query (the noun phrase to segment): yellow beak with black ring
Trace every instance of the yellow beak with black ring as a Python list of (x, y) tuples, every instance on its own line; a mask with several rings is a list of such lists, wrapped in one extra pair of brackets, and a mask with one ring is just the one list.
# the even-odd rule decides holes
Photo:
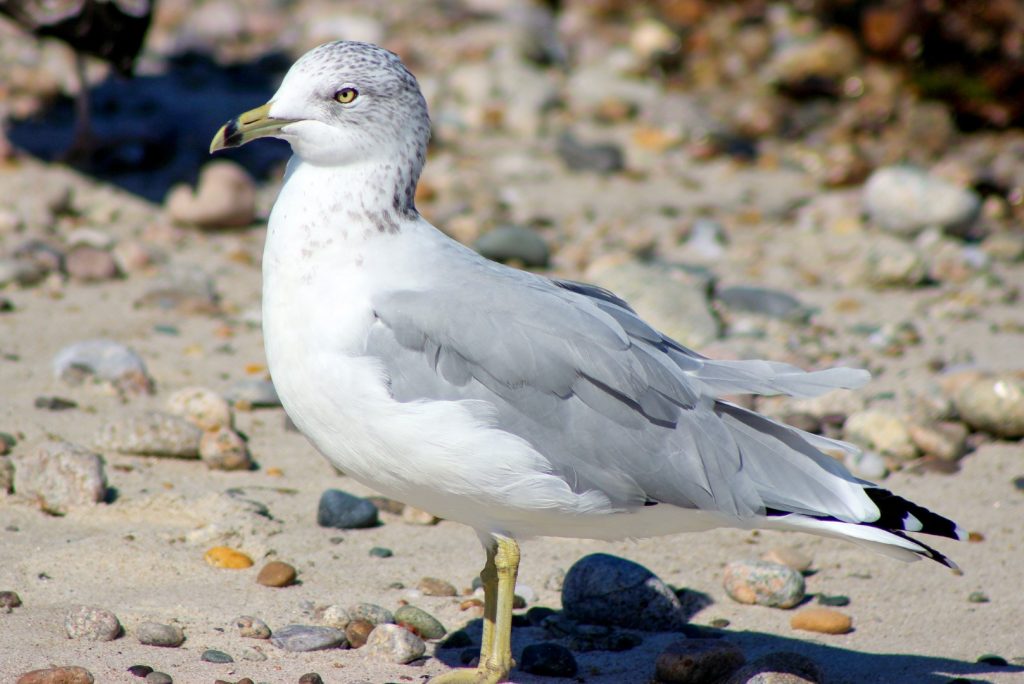
[(212, 140), (210, 147), (210, 154), (222, 149), (238, 147), (256, 139), (275, 135), (285, 126), (295, 121), (291, 119), (281, 119), (269, 117), (269, 113), (272, 103), (268, 103), (248, 111), (229, 121), (220, 128)]

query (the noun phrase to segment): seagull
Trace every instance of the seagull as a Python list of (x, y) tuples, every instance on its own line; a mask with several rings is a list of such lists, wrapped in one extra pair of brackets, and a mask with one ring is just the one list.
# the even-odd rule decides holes
[(855, 447), (782, 424), (727, 400), (730, 394), (813, 396), (838, 388), (857, 388), (870, 379), (866, 371), (838, 367), (809, 373), (791, 365), (763, 360), (714, 360), (687, 348), (650, 327), (619, 297), (600, 287), (537, 275), (492, 262), (443, 234), (418, 213), (413, 202), (430, 135), (429, 112), (416, 80), (395, 54), (371, 44), (339, 40), (313, 49), (294, 63), (271, 101), (226, 123), (213, 137), (211, 153), (269, 136), (286, 140), (294, 151), (269, 220), (263, 263), (263, 329), (269, 370), (287, 414), (323, 455), (343, 472), (380, 493), (474, 528), (485, 547), (483, 632), (478, 666), (441, 673), (432, 684), (489, 684), (506, 681), (514, 665), (510, 641), (513, 596), (520, 555), (516, 540), (536, 535), (604, 539), (638, 538), (723, 527), (795, 530), (846, 539), (905, 561), (925, 557), (957, 569), (945, 555), (906, 534), (914, 532), (964, 539), (956, 523), (851, 474), (825, 451), (856, 452)]

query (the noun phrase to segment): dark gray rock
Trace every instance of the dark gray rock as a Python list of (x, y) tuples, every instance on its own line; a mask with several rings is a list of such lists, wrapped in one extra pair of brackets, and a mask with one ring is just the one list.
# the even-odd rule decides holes
[(169, 648), (179, 647), (185, 640), (185, 635), (179, 626), (147, 621), (139, 624), (134, 631), (136, 637), (141, 644)]
[(564, 132), (557, 140), (557, 153), (569, 169), (576, 171), (589, 171), (604, 174), (610, 174), (622, 171), (625, 167), (623, 151), (615, 144), (586, 144), (579, 141), (570, 132)]
[(214, 663), (229, 663), (234, 662), (234, 659), (228, 654), (222, 651), (211, 649), (207, 649), (202, 653), (200, 658), (202, 661)]
[(806, 322), (813, 311), (804, 305), (795, 297), (785, 292), (768, 288), (749, 286), (734, 286), (718, 290), (715, 297), (727, 307), (732, 310), (745, 312), (796, 323), (801, 322)]
[(484, 257), (498, 262), (518, 261), (529, 267), (543, 267), (547, 265), (550, 255), (548, 247), (544, 240), (534, 231), (526, 227), (515, 225), (506, 225), (496, 227), (479, 238), (474, 245), (474, 249)]
[(519, 670), (540, 676), (555, 677), (574, 677), (579, 669), (572, 652), (560, 644), (548, 643), (531, 644), (525, 647), (519, 660)]
[(730, 675), (744, 664), (745, 659), (740, 648), (724, 639), (712, 639), (692, 638), (672, 643), (657, 657), (655, 679), (664, 684), (704, 684), (717, 681)]
[(322, 493), (319, 503), (317, 521), (320, 526), (329, 528), (348, 529), (372, 527), (378, 525), (378, 511), (375, 505), (368, 500), (337, 489), (328, 489)]
[(273, 645), (284, 650), (294, 652), (300, 652), (338, 648), (347, 648), (347, 642), (344, 631), (328, 627), (301, 625), (289, 625), (276, 631), (270, 640)]

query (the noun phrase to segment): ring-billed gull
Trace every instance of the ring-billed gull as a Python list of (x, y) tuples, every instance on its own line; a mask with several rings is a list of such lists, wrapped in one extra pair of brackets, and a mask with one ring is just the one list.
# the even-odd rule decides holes
[(515, 539), (535, 535), (605, 538), (643, 537), (724, 526), (797, 530), (848, 539), (901, 559), (927, 557), (956, 568), (944, 555), (907, 535), (906, 531), (963, 538), (955, 523), (850, 474), (822, 449), (851, 451), (854, 447), (788, 427), (722, 399), (733, 392), (806, 397), (866, 383), (868, 373), (843, 367), (813, 372), (770, 361), (713, 361), (648, 327), (625, 302), (601, 288), (543, 277), (490, 262), (439, 232), (418, 214), (413, 202), (430, 132), (426, 103), (414, 78), (395, 55), (375, 45), (344, 41), (321, 45), (293, 65), (272, 101), (229, 122), (215, 135), (211, 152), (269, 135), (288, 141), (294, 153), (269, 222), (263, 265), (263, 324), (268, 365), (283, 405), (297, 426), (331, 462), (356, 479), (388, 496), (474, 527), (486, 548), (484, 629), (478, 668), (445, 673), (434, 683), (501, 682), (511, 671), (510, 623), (519, 552)]

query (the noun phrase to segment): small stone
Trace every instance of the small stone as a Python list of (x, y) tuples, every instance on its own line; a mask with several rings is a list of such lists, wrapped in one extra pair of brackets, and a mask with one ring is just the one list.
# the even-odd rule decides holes
[(345, 628), (345, 634), (351, 648), (358, 649), (365, 645), (370, 634), (374, 630), (376, 626), (369, 622), (364, 620), (355, 620), (349, 622)]
[(145, 684), (173, 684), (173, 679), (169, 674), (159, 671), (154, 671), (145, 676)]
[(252, 662), (261, 662), (268, 659), (267, 655), (257, 648), (246, 647), (239, 650), (239, 659)]
[(547, 642), (545, 643), (531, 644), (525, 647), (519, 660), (519, 670), (540, 676), (553, 677), (574, 677), (578, 670), (578, 665), (571, 651), (562, 645)]
[(805, 306), (797, 299), (788, 293), (763, 287), (743, 286), (734, 286), (718, 290), (715, 294), (716, 299), (732, 310), (756, 314), (768, 317), (796, 323), (807, 321), (812, 313), (811, 309)]
[(877, 452), (869, 450), (863, 450), (855, 452), (848, 452), (844, 458), (844, 465), (854, 474), (860, 477), (870, 480), (877, 480), (882, 479), (888, 475), (888, 468), (883, 458)]
[(990, 602), (989, 596), (984, 592), (976, 591), (971, 593), (968, 597), (968, 601), (972, 603), (986, 603)]
[(1018, 439), (1024, 436), (1024, 372), (1004, 372), (995, 375), (982, 377), (965, 385), (954, 395), (954, 403), (962, 419), (972, 428), (1006, 439)]
[(424, 594), (428, 596), (456, 596), (458, 593), (456, 587), (447, 581), (432, 577), (423, 577), (416, 587)]
[(95, 453), (68, 442), (46, 441), (26, 451), (13, 454), (10, 459), (14, 469), (13, 487), (15, 492), (24, 497), (32, 497), (39, 501), (44, 510), (53, 513), (65, 513), (72, 507), (92, 505), (104, 500), (107, 490), (107, 482), (103, 459)]
[(723, 679), (742, 666), (746, 662), (740, 647), (724, 639), (713, 639), (691, 638), (671, 643), (657, 658), (655, 666), (655, 681), (665, 684), (701, 684)]
[(119, 390), (131, 395), (151, 394), (153, 390), (153, 382), (141, 357), (132, 349), (122, 344), (110, 340), (96, 339), (74, 343), (63, 348), (54, 356), (52, 364), (54, 375), (70, 385), (80, 385), (88, 378), (110, 383)]
[(26, 259), (16, 258), (0, 257), (0, 287), (15, 283), (23, 287), (34, 285), (46, 277), (47, 271), (39, 265)]
[(382, 547), (372, 547), (369, 551), (369, 556), (377, 558), (389, 558), (393, 556), (393, 551), (390, 549)]
[(202, 661), (214, 663), (229, 663), (234, 662), (234, 659), (228, 654), (222, 651), (211, 649), (207, 649), (202, 653), (200, 658)]
[(298, 684), (324, 684), (322, 677), (318, 673), (313, 672), (309, 673), (306, 673), (301, 676), (298, 681)]
[(723, 586), (730, 597), (739, 603), (784, 608), (790, 608), (800, 603), (805, 594), (805, 583), (802, 575), (784, 565), (762, 561), (735, 561), (726, 565), (723, 581)]
[(163, 457), (198, 458), (199, 448), (203, 433), (199, 428), (182, 418), (161, 412), (151, 411), (144, 413), (118, 417), (104, 424), (100, 429), (95, 439), (98, 448), (123, 453)]
[(210, 315), (220, 312), (219, 299), (213, 278), (200, 267), (193, 264), (171, 263), (161, 274), (136, 303), (141, 307), (192, 315), (201, 314)]
[(979, 657), (976, 662), (983, 664), (991, 665), (999, 667), (1005, 667), (1009, 664), (1006, 659), (996, 654), (986, 654)]
[(959, 229), (973, 221), (977, 216), (981, 207), (980, 197), (972, 190), (960, 187), (918, 168), (907, 166), (891, 166), (877, 169), (865, 183), (863, 198), (864, 207), (871, 220), (887, 231), (900, 235), (914, 235), (928, 227), (935, 227), (946, 230)]
[(9, 614), (16, 608), (22, 605), (21, 599), (17, 593), (13, 591), (0, 591), (0, 612)]
[(272, 381), (253, 378), (244, 378), (233, 383), (224, 394), (231, 403), (238, 405), (244, 404), (254, 408), (273, 408), (282, 406), (280, 400)]
[(943, 461), (956, 461), (966, 453), (967, 447), (968, 429), (963, 423), (948, 421), (927, 424), (912, 423), (907, 426), (909, 434), (915, 445), (926, 455), (935, 457)]
[(417, 635), (395, 624), (379, 624), (371, 631), (364, 648), (369, 655), (388, 662), (405, 664), (423, 656), (426, 648), (424, 641)]
[(686, 615), (675, 593), (648, 569), (634, 562), (611, 555), (599, 553), (586, 556), (575, 563), (566, 575), (562, 590), (562, 601), (565, 617), (584, 623), (607, 625), (647, 631), (662, 631), (676, 629), (686, 623)]
[(218, 546), (211, 548), (205, 552), (204, 558), (208, 564), (216, 568), (229, 569), (244, 569), (253, 566), (253, 560), (247, 555), (239, 551), (229, 547), (223, 546)]
[(568, 168), (574, 171), (589, 171), (601, 174), (612, 174), (622, 171), (625, 166), (624, 155), (620, 147), (614, 144), (584, 144), (569, 132), (564, 132), (559, 137), (557, 143), (557, 153)]
[(893, 288), (914, 287), (924, 282), (928, 271), (928, 265), (922, 254), (913, 246), (896, 239), (880, 236), (873, 240), (863, 254), (852, 263), (854, 270), (854, 279), (873, 288)]
[(84, 282), (98, 282), (116, 278), (119, 274), (116, 262), (112, 254), (105, 250), (83, 245), (71, 249), (65, 257), (65, 270), (72, 279)]
[(279, 561), (270, 561), (260, 571), (257, 577), (257, 582), (262, 585), (272, 587), (287, 587), (295, 582), (297, 573), (295, 568), (289, 564)]
[(823, 671), (813, 660), (801, 654), (792, 652), (777, 652), (768, 654), (749, 663), (733, 673), (723, 684), (821, 684), (826, 680)]
[(819, 594), (817, 597), (817, 602), (821, 605), (831, 607), (842, 607), (850, 604), (850, 598), (844, 595), (831, 595)]
[(519, 262), (529, 268), (540, 268), (547, 265), (550, 253), (546, 243), (536, 232), (526, 227), (515, 225), (506, 225), (497, 227), (481, 236), (473, 245), (475, 250), (488, 259), (501, 262)]
[(15, 684), (93, 684), (95, 680), (92, 674), (87, 669), (77, 666), (62, 666), (35, 670), (21, 674)]
[(412, 631), (422, 638), (431, 640), (443, 638), (447, 631), (441, 623), (429, 613), (413, 605), (403, 605), (394, 612), (394, 622)]
[(321, 496), (318, 509), (317, 521), (320, 526), (341, 529), (352, 529), (373, 527), (378, 524), (378, 510), (370, 501), (336, 489), (327, 489)]
[(112, 612), (101, 608), (89, 606), (79, 606), (72, 609), (64, 618), (64, 627), (68, 638), (92, 641), (111, 641), (120, 636), (122, 629), (120, 622)]
[(34, 403), (35, 408), (53, 411), (59, 411), (77, 408), (78, 404), (72, 400), (54, 396), (41, 396), (35, 398)]
[(365, 603), (361, 603), (348, 608), (348, 613), (353, 620), (364, 620), (376, 625), (391, 623), (395, 623), (395, 618), (393, 613), (385, 608), (375, 604)]
[(238, 433), (226, 426), (203, 432), (199, 445), (199, 455), (202, 460), (210, 469), (231, 471), (236, 470), (250, 470), (253, 466), (247, 443)]
[(175, 392), (167, 399), (166, 406), (168, 413), (184, 418), (204, 431), (216, 430), (223, 427), (231, 428), (233, 424), (232, 414), (229, 402), (214, 391), (204, 387), (187, 387)]
[(401, 515), (406, 507), (404, 503), (384, 496), (374, 495), (365, 498), (374, 504), (379, 511), (395, 515)]
[(912, 439), (906, 422), (901, 418), (886, 412), (875, 410), (867, 410), (851, 414), (844, 423), (843, 430), (845, 439), (878, 451), (885, 455), (901, 461), (912, 460), (921, 454)]
[(218, 160), (207, 164), (201, 169), (196, 191), (185, 185), (178, 185), (171, 189), (165, 202), (168, 213), (174, 221), (209, 229), (241, 227), (251, 224), (255, 217), (256, 189), (254, 181), (244, 168), (232, 161)]
[(320, 620), (322, 624), (331, 627), (344, 630), (352, 619), (347, 609), (338, 604), (331, 604), (325, 608), (320, 615)]
[(180, 646), (185, 640), (185, 636), (181, 628), (175, 625), (146, 621), (137, 625), (134, 631), (136, 637), (141, 644), (162, 647), (175, 648)]
[(777, 547), (770, 550), (760, 556), (762, 560), (783, 565), (797, 572), (804, 573), (808, 571), (813, 563), (813, 559), (810, 556), (791, 546), (785, 547)]
[(271, 635), (271, 631), (267, 624), (259, 618), (251, 616), (240, 616), (234, 620), (234, 624), (239, 631), (240, 636), (248, 638), (261, 639), (268, 639)]
[(405, 505), (401, 513), (403, 522), (414, 525), (427, 526), (436, 525), (441, 519), (428, 512), (411, 506)]
[(297, 625), (292, 624), (275, 631), (269, 642), (275, 646), (284, 650), (294, 652), (300, 652), (338, 648), (347, 648), (347, 641), (344, 631), (328, 627), (319, 626)]
[(155, 670), (147, 665), (138, 664), (129, 667), (127, 671), (135, 677), (143, 678)]
[(852, 618), (838, 611), (827, 608), (809, 608), (798, 612), (792, 616), (790, 622), (793, 629), (803, 630), (829, 634), (846, 634), (852, 630)]

